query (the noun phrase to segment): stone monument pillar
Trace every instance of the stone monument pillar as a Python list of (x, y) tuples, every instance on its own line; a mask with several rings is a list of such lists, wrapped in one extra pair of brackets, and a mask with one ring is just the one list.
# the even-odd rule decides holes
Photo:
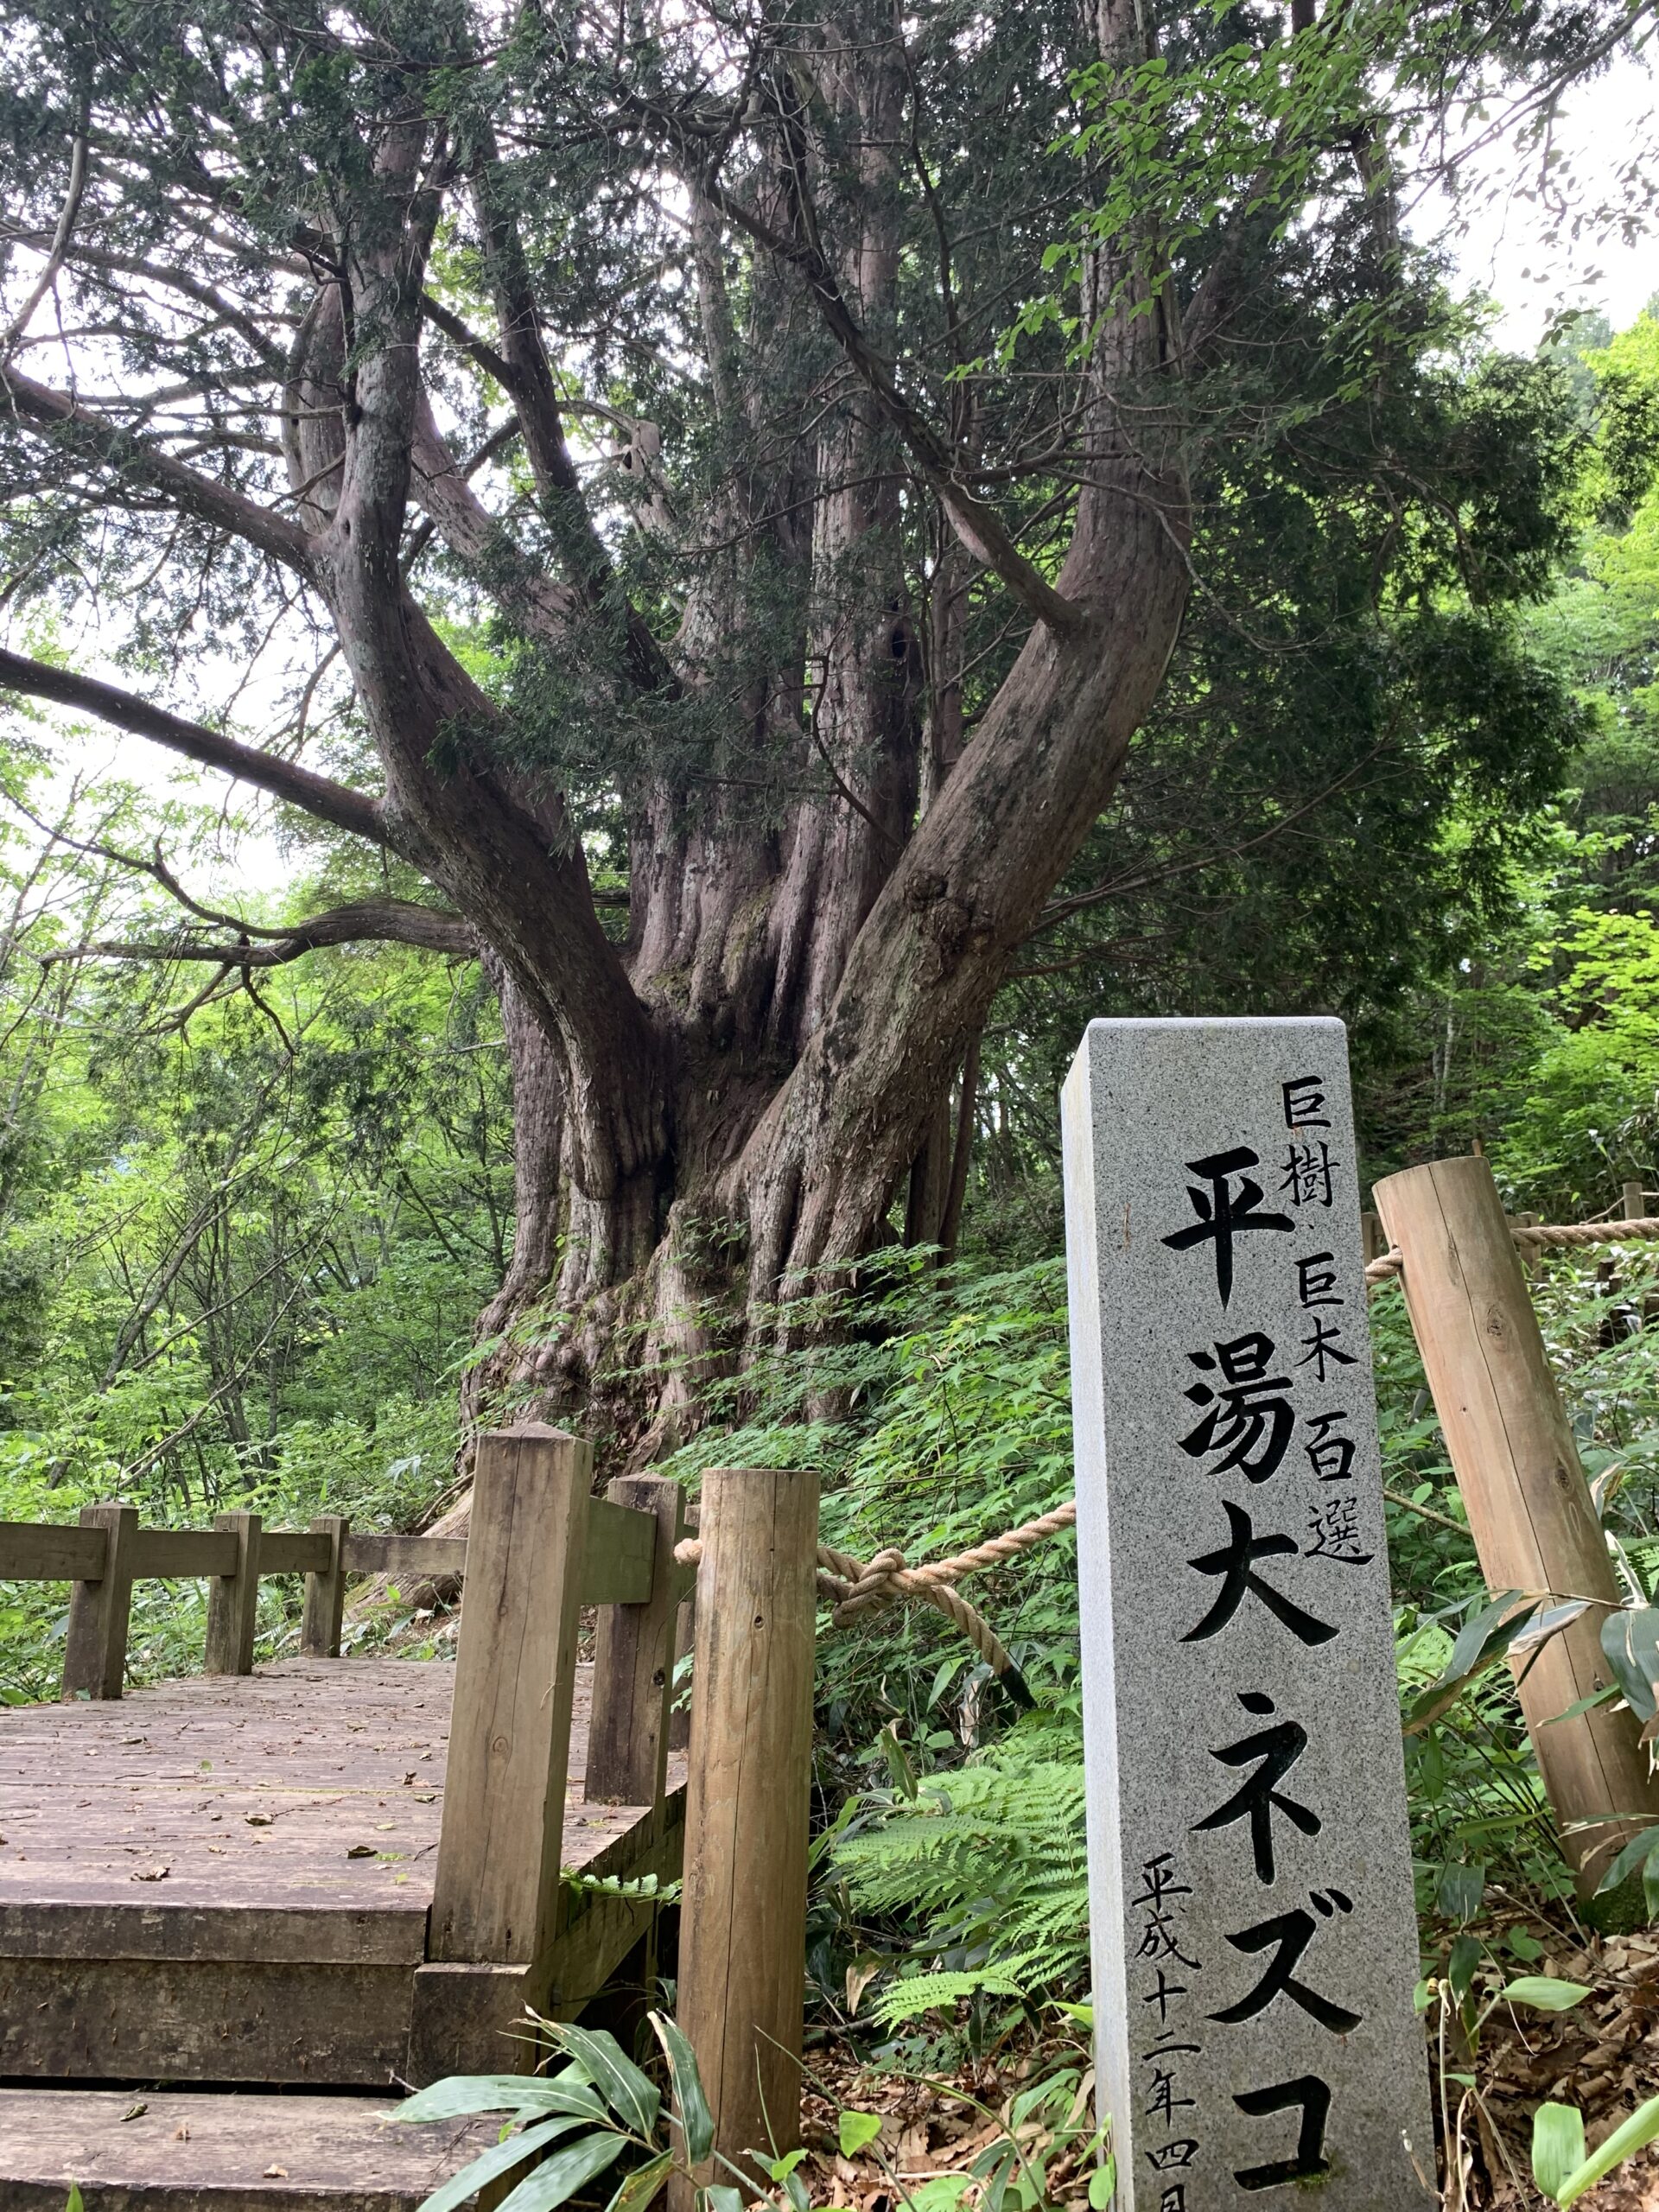
[(1436, 2204), (1423, 2030), (1412, 2005), (1418, 1960), (1344, 1029), (1336, 1020), (1098, 1020), (1089, 1027), (1063, 1094), (1095, 2006), (1100, 2110), (1111, 2115), (1122, 2212), (1205, 2212), (1317, 2204), (1322, 2212), (1404, 2212)]

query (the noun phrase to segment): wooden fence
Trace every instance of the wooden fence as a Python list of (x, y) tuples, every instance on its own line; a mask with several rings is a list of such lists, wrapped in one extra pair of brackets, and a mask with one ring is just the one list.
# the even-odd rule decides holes
[[(258, 1513), (222, 1513), (207, 1531), (143, 1526), (132, 1505), (105, 1503), (82, 1508), (78, 1526), (0, 1522), (0, 1580), (73, 1582), (62, 1686), (65, 1697), (118, 1698), (122, 1693), (133, 1586), (140, 1580), (204, 1580), (210, 1582), (204, 1672), (246, 1675), (253, 1667), (258, 1580), (298, 1574), (306, 1579), (300, 1649), (308, 1656), (339, 1656), (346, 1580), (351, 1575), (401, 1575), (429, 1581), (466, 1575), (468, 1539), (353, 1532), (341, 1516), (319, 1516), (304, 1530), (265, 1529)], [(650, 1595), (653, 1570), (654, 1521), (613, 1498), (589, 1500), (579, 1605), (638, 1605)]]

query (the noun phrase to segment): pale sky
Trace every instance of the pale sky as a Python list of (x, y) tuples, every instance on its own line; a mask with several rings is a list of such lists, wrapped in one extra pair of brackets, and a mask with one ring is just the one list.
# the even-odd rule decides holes
[[(1539, 160), (1500, 148), (1478, 156), (1479, 193), (1461, 213), (1465, 230), (1444, 230), (1453, 216), (1444, 195), (1433, 195), (1409, 224), (1414, 236), (1427, 243), (1441, 233), (1463, 284), (1487, 291), (1502, 307), (1494, 336), (1504, 346), (1529, 352), (1539, 342), (1552, 315), (1568, 307), (1601, 310), (1617, 330), (1630, 323), (1659, 289), (1659, 232), (1653, 210), (1637, 204), (1659, 177), (1659, 80), (1645, 59), (1621, 56), (1598, 79), (1577, 88), (1565, 101), (1551, 136), (1564, 193), (1578, 215), (1579, 232), (1538, 197)], [(1640, 228), (1634, 237), (1621, 237), (1615, 215)]]
[[(1478, 182), (1455, 211), (1443, 194), (1433, 195), (1414, 212), (1408, 226), (1420, 242), (1441, 241), (1464, 287), (1489, 293), (1500, 308), (1493, 334), (1500, 344), (1524, 352), (1535, 347), (1553, 315), (1569, 307), (1600, 309), (1618, 329), (1630, 323), (1659, 289), (1659, 210), (1636, 207), (1643, 179), (1659, 180), (1659, 80), (1645, 60), (1621, 57), (1599, 79), (1575, 89), (1555, 121), (1551, 143), (1563, 158), (1554, 168), (1573, 213), (1566, 220), (1537, 191), (1541, 169), (1535, 153), (1523, 159), (1511, 147), (1481, 154), (1471, 171)], [(287, 880), (289, 866), (273, 838), (246, 836), (204, 882), (200, 862), (192, 877), (200, 893), (214, 899), (277, 888)], [(205, 800), (219, 803), (226, 787), (218, 776), (181, 770), (175, 757), (143, 740), (111, 734), (108, 739), (109, 772), (158, 791), (176, 779)], [(235, 802), (245, 809), (258, 805), (254, 794), (238, 790)], [(1640, 225), (1634, 236), (1620, 236), (1620, 217)]]

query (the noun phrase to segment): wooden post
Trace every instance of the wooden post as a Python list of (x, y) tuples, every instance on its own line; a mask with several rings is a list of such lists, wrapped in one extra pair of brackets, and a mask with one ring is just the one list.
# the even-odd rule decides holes
[(1547, 1792), (1582, 1896), (1590, 1897), (1615, 1851), (1636, 1832), (1630, 1817), (1659, 1818), (1659, 1801), (1630, 1713), (1601, 1707), (1567, 1721), (1558, 1716), (1611, 1680), (1599, 1640), (1602, 1623), (1621, 1596), (1488, 1161), (1466, 1156), (1408, 1170), (1378, 1183), (1375, 1193), (1384, 1223), (1403, 1256), (1402, 1288), (1485, 1580), (1493, 1592), (1514, 1589), (1592, 1599), (1589, 1611), (1545, 1645), (1529, 1667), (1518, 1693)]
[(346, 1517), (321, 1515), (309, 1523), (311, 1532), (326, 1535), (330, 1541), (330, 1561), (327, 1569), (307, 1573), (300, 1648), (305, 1656), (338, 1657), (340, 1650), (346, 1577), (344, 1553), (350, 1524)]
[(78, 1580), (73, 1586), (66, 1643), (62, 1694), (66, 1700), (83, 1695), (94, 1700), (118, 1700), (122, 1696), (139, 1516), (136, 1506), (105, 1503), (81, 1509), (79, 1518), (81, 1526), (101, 1528), (105, 1533), (103, 1573), (97, 1581)]
[[(702, 1486), (696, 1657), (678, 1982), (680, 2024), (696, 2050), (721, 2154), (753, 2172), (747, 2152), (798, 2145), (815, 1622), (817, 1478), (815, 1473), (710, 1470)], [(670, 2212), (690, 2212), (691, 2190), (681, 2180), (671, 2184)]]
[(237, 1563), (232, 1572), (210, 1580), (204, 1672), (210, 1675), (247, 1675), (252, 1671), (257, 1609), (257, 1593), (262, 1518), (256, 1513), (236, 1511), (215, 1516), (214, 1529), (232, 1532), (237, 1541)]
[(1646, 1200), (1643, 1181), (1638, 1179), (1624, 1181), (1621, 1192), (1622, 1217), (1628, 1219), (1646, 1218)]
[[(427, 1957), (435, 1962), (545, 1966), (556, 1928), (580, 1605), (580, 1578), (592, 1471), (592, 1447), (562, 1431), (537, 1423), (479, 1437), (440, 1841)], [(498, 2071), (518, 2063), (505, 2043), (493, 2056)]]
[(1376, 1212), (1367, 1211), (1360, 1214), (1363, 1255), (1366, 1264), (1383, 1255), (1387, 1248), (1387, 1240)]
[(678, 1577), (673, 1553), (683, 1523), (683, 1492), (677, 1482), (664, 1478), (631, 1477), (612, 1482), (606, 1495), (620, 1505), (655, 1515), (657, 1535), (651, 1596), (645, 1604), (605, 1605), (598, 1610), (585, 1793), (588, 1802), (655, 1806), (661, 1802), (664, 1787)]

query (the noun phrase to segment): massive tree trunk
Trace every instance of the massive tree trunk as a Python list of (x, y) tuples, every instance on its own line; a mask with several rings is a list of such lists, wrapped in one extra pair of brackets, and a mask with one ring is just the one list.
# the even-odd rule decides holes
[[(983, 491), (984, 403), (957, 382), (935, 420), (901, 375), (906, 211), (925, 203), (938, 253), (946, 361), (965, 367), (951, 241), (925, 148), (916, 67), (894, 0), (842, 0), (815, 34), (787, 49), (762, 35), (717, 127), (623, 81), (610, 96), (684, 202), (713, 489), (688, 518), (655, 483), (656, 427), (632, 426), (637, 526), (671, 537), (688, 576), (674, 636), (631, 601), (569, 442), (524, 202), (488, 124), (472, 109), (444, 124), (424, 57), (408, 101), (389, 67), (382, 111), (363, 115), (348, 212), (298, 205), (278, 267), (306, 289), (285, 349), (208, 285), (209, 330), (230, 329), (280, 403), (285, 484), (192, 466), (135, 404), (126, 416), (1, 369), (12, 418), (59, 467), (94, 477), (103, 498), (244, 546), (331, 626), (383, 778), (372, 799), (131, 695), (8, 654), (0, 680), (125, 724), (383, 845), (423, 873), (496, 981), (514, 1076), (518, 1223), (510, 1274), (486, 1313), (468, 1403), (587, 1421), (644, 1455), (696, 1420), (698, 1379), (787, 1319), (792, 1294), (831, 1281), (886, 1236), (895, 1202), (915, 1236), (937, 1235), (950, 1197), (951, 1089), (1010, 965), (1111, 792), (1174, 646), (1187, 589), (1185, 478), (1159, 395), (1180, 359), (1176, 314), (1129, 262), (1096, 257), (1084, 284), (1089, 359), (1056, 372), (1055, 438), (1027, 473), (1057, 487), (1039, 511), (1069, 517), (1069, 540), (1036, 555)], [(482, 689), (417, 589), (416, 563), (431, 543), (498, 609), (525, 668), (556, 671), (570, 713), (664, 734), (603, 771), (626, 819), (626, 931), (602, 921), (568, 788), (513, 689)], [(440, 422), (441, 372), (487, 377), (515, 410), (482, 449), (517, 443), (535, 528), (508, 528)], [(432, 241), (451, 202), (469, 227), (472, 275), (493, 323), (474, 330), (431, 276)], [(1016, 640), (967, 728), (968, 605), (976, 596)], [(136, 264), (113, 245), (118, 209), (87, 204), (64, 259), (86, 276)], [(181, 316), (205, 281), (157, 252), (142, 281)], [(1137, 54), (1130, 0), (1107, 0), (1096, 49), (1115, 62)], [(432, 942), (432, 910), (382, 902), (379, 930)], [(214, 186), (213, 225), (243, 220), (238, 192)], [(186, 197), (207, 188), (182, 156)]]

